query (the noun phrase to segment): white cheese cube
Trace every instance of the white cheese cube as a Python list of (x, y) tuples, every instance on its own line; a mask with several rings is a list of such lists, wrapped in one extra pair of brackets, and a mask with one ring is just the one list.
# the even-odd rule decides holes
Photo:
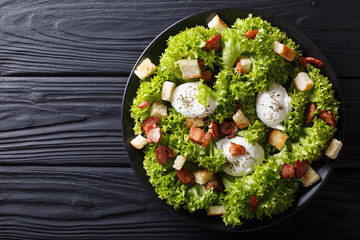
[(134, 147), (138, 149), (142, 149), (147, 143), (146, 138), (142, 137), (144, 136), (138, 135), (132, 140), (131, 140), (130, 144)]
[(148, 77), (154, 73), (156, 69), (156, 67), (151, 61), (148, 57), (141, 62), (141, 63), (136, 69), (134, 72), (139, 78), (143, 80), (144, 79)]
[(285, 143), (288, 137), (288, 136), (283, 133), (277, 129), (275, 129), (270, 133), (269, 137), (269, 141), (268, 139), (269, 144), (273, 145), (274, 146), (279, 150), (281, 150)]
[(167, 113), (167, 106), (158, 102), (154, 102), (151, 107), (150, 111), (150, 115), (151, 117), (155, 117), (164, 118), (168, 116)]
[(182, 78), (185, 79), (199, 78), (201, 75), (201, 70), (197, 59), (183, 59), (178, 61), (179, 66), (182, 73)]
[(309, 187), (310, 186), (316, 182), (320, 179), (320, 177), (313, 168), (312, 169), (310, 165), (308, 165), (308, 168), (304, 176), (300, 179), (303, 184), (305, 187)]
[(299, 91), (304, 91), (309, 90), (313, 87), (314, 83), (310, 78), (308, 74), (305, 72), (299, 72), (295, 78), (293, 80), (296, 86)]
[(165, 81), (163, 85), (162, 91), (161, 94), (161, 99), (167, 101), (171, 101), (171, 96), (173, 91), (176, 87), (176, 84), (172, 82), (168, 81)]
[(292, 49), (281, 43), (275, 40), (272, 46), (272, 50), (273, 50), (281, 56), (288, 60), (288, 61), (292, 61), (295, 58), (296, 52)]
[(243, 129), (250, 125), (250, 121), (248, 119), (242, 111), (242, 110), (239, 109), (236, 113), (236, 114), (233, 115), (233, 119), (240, 129)]
[(220, 32), (221, 32), (227, 28), (228, 28), (227, 24), (221, 20), (219, 16), (217, 15), (208, 23), (208, 27), (210, 28), (214, 28), (218, 30)]
[(333, 138), (330, 144), (325, 153), (326, 156), (332, 159), (336, 159), (343, 145), (344, 144), (340, 141), (334, 138)]
[(194, 171), (193, 174), (195, 178), (195, 182), (201, 185), (205, 184), (211, 180), (213, 179), (213, 173), (210, 171), (206, 169), (201, 169)]
[(213, 206), (209, 206), (211, 207), (207, 208), (207, 215), (210, 216), (216, 216), (225, 214), (226, 211), (224, 206), (220, 205), (215, 205)]
[(184, 165), (186, 161), (186, 158), (180, 155), (178, 155), (175, 160), (173, 165), (173, 169), (174, 168), (177, 170), (181, 170)]
[(241, 67), (242, 74), (243, 73), (249, 73), (251, 69), (251, 65), (252, 63), (250, 58), (248, 57), (241, 57), (239, 61), (240, 61)]

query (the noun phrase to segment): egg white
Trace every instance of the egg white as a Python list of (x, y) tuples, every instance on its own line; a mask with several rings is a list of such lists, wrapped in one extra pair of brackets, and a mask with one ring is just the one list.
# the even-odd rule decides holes
[(291, 99), (288, 95), (285, 88), (278, 83), (274, 83), (271, 88), (267, 91), (261, 92), (257, 95), (256, 102), (256, 111), (257, 115), (263, 123), (264, 122), (267, 126), (276, 129), (283, 130), (285, 129), (282, 124), (286, 119), (288, 114), (291, 110)]
[(216, 109), (217, 104), (212, 98), (208, 97), (208, 105), (205, 107), (199, 103), (196, 97), (198, 90), (198, 82), (190, 82), (182, 84), (175, 88), (172, 94), (171, 99), (171, 104), (174, 109), (178, 112), (185, 116), (192, 118), (203, 118), (208, 116), (215, 112), (215, 107)]
[[(216, 142), (216, 147), (220, 150), (222, 150), (224, 155), (229, 161), (228, 165), (224, 169), (223, 171), (232, 176), (243, 176), (248, 174), (254, 171), (256, 166), (261, 164), (263, 162), (265, 155), (264, 149), (257, 143), (253, 145), (247, 142), (246, 138), (236, 136), (236, 137), (230, 139), (226, 137)], [(231, 156), (229, 149), (232, 142), (241, 145), (245, 148), (245, 155)]]

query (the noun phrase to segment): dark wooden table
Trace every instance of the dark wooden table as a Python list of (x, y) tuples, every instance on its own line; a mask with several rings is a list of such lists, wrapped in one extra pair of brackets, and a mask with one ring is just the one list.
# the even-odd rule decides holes
[[(0, 5), (0, 216), (0, 239), (171, 239), (264, 238), (285, 236), (292, 239), (360, 239), (360, 108), (360, 1), (270, 0), (246, 1), (113, 1), (79, 0), (45, 1), (1, 0)], [(121, 128), (121, 102), (128, 75), (137, 59), (148, 44), (162, 31), (173, 23), (188, 15), (212, 9), (234, 7), (255, 9), (279, 16), (298, 27), (316, 43), (329, 59), (338, 77), (345, 98), (346, 112), (346, 131), (345, 144), (336, 168), (324, 188), (305, 208), (285, 221), (267, 229), (255, 233), (231, 234), (212, 232), (194, 226), (181, 220), (169, 213), (150, 197), (138, 180), (130, 166), (123, 142)]]

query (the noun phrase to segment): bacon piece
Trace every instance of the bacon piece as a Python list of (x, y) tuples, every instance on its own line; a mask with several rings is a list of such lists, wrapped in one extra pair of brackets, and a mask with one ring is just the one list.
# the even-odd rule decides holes
[(204, 131), (200, 128), (196, 127), (191, 127), (189, 133), (190, 136), (189, 137), (190, 140), (196, 143), (201, 143), (202, 140), (205, 135)]
[(220, 134), (227, 135), (229, 139), (230, 138), (234, 137), (238, 131), (239, 128), (236, 123), (232, 120), (224, 120), (220, 125)]
[(317, 108), (316, 104), (312, 102), (313, 103), (310, 103), (307, 107), (305, 111), (305, 120), (306, 124), (309, 124), (315, 115), (315, 112)]
[(212, 187), (214, 191), (218, 192), (222, 192), (224, 189), (224, 187), (219, 176), (217, 175), (219, 174), (214, 174), (213, 177), (213, 179), (208, 182), (205, 186), (206, 191), (207, 190), (210, 190)]
[(242, 73), (242, 66), (240, 61), (239, 60), (236, 64), (236, 70), (240, 76)]
[(249, 202), (251, 206), (251, 211), (256, 212), (258, 203), (259, 201), (256, 195), (252, 194)]
[(210, 142), (212, 133), (211, 132), (207, 132), (202, 139), (201, 142), (202, 147), (205, 148), (209, 143)]
[(320, 114), (320, 118), (329, 124), (334, 127), (336, 126), (335, 119), (334, 119), (332, 111), (319, 110)]
[(201, 76), (199, 77), (205, 81), (203, 82), (210, 82), (213, 78), (213, 74), (211, 70), (210, 69), (206, 69), (206, 70), (201, 71)]
[(162, 136), (161, 133), (161, 129), (158, 127), (154, 127), (156, 128), (153, 128), (147, 131), (146, 136), (147, 134), (147, 139), (145, 140), (149, 143), (158, 143), (160, 140)]
[(159, 164), (165, 164), (169, 158), (174, 158), (174, 155), (172, 149), (166, 146), (161, 146), (156, 149), (156, 157)]
[(148, 106), (149, 104), (150, 103), (146, 100), (143, 100), (138, 106), (138, 108), (142, 109)]
[(183, 167), (183, 168), (177, 171), (177, 175), (180, 181), (185, 184), (193, 184), (195, 179), (195, 176), (187, 169)]
[(211, 121), (210, 125), (209, 126), (209, 131), (213, 136), (215, 139), (218, 138), (219, 134), (219, 130), (217, 125), (218, 124), (214, 123), (214, 121)]
[(294, 166), (290, 164), (284, 163), (280, 172), (281, 178), (290, 178), (294, 177), (295, 172), (295, 168)]
[(323, 62), (322, 61), (312, 57), (307, 57), (303, 59), (305, 60), (305, 61), (314, 65), (316, 65), (320, 67), (324, 66), (323, 65)]
[(303, 57), (299, 57), (298, 60), (299, 65), (300, 65), (305, 68), (306, 68), (308, 63)]
[(233, 112), (235, 114), (239, 111), (237, 110), (242, 110), (242, 106), (239, 102), (234, 109)]
[(295, 166), (295, 176), (298, 178), (302, 178), (305, 174), (307, 170), (308, 167), (308, 163), (305, 161), (303, 161), (297, 160)]
[(200, 59), (197, 59), (200, 69), (204, 69), (206, 66), (204, 60)]
[(217, 51), (221, 49), (221, 34), (218, 34), (214, 36), (207, 41), (205, 46), (202, 48), (204, 51), (208, 51), (213, 50)]
[(250, 30), (248, 31), (244, 34), (246, 38), (247, 37), (248, 39), (252, 39), (252, 40), (256, 38), (256, 34), (257, 35), (259, 31), (256, 29), (254, 30)]
[(241, 145), (231, 142), (230, 146), (229, 151), (232, 157), (233, 156), (244, 155), (245, 153), (245, 147)]
[(158, 117), (150, 117), (146, 119), (145, 119), (142, 124), (141, 128), (143, 132), (147, 133), (147, 130), (150, 130), (152, 128), (148, 129), (147, 128), (147, 126), (150, 125), (155, 125), (156, 128), (156, 123), (157, 125), (160, 121), (160, 118)]

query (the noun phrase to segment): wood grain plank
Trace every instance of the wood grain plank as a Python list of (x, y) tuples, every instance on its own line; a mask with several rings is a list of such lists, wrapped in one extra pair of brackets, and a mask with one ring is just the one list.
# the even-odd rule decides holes
[[(2, 166), (0, 170), (0, 203), (0, 238), (5, 239), (115, 239), (123, 238), (136, 239), (214, 239), (240, 236), (259, 239), (274, 233), (280, 240), (291, 235), (293, 239), (314, 239), (318, 238), (337, 239), (350, 239), (351, 235), (359, 237), (360, 215), (360, 195), (354, 193), (354, 189), (360, 189), (360, 182), (357, 171), (346, 171), (346, 178), (343, 170), (336, 170), (320, 193), (305, 207), (298, 213), (281, 223), (257, 233), (229, 234), (205, 230), (186, 223), (168, 212), (161, 206), (147, 193), (129, 168), (113, 167), (94, 168), (90, 167), (24, 167)], [(301, 232), (298, 224), (301, 223)]]
[[(122, 137), (121, 126), (121, 103), (127, 78), (121, 77), (35, 77), (2, 77), (0, 92), (0, 164), (53, 165), (129, 166), (129, 162)], [(346, 109), (346, 131), (345, 144), (337, 167), (346, 168), (360, 168), (359, 156), (360, 152), (359, 145), (360, 125), (356, 123), (360, 113), (358, 106), (360, 99), (357, 89), (353, 87), (360, 81), (359, 79), (340, 79), (340, 85), (344, 94)]]
[(297, 26), (313, 39), (324, 52), (340, 77), (360, 77), (359, 43), (360, 35), (358, 13), (360, 2), (356, 1), (329, 1), (319, 0), (315, 1), (300, 0), (292, 1), (272, 0), (242, 1), (240, 5), (238, 1), (176, 1), (90, 1), (86, 0), (70, 1), (34, 1), (26, 2), (19, 0), (5, 0), (0, 2), (0, 74), (4, 76), (15, 75), (51, 75), (104, 74), (122, 76), (128, 75), (137, 59), (148, 44), (162, 31), (175, 22), (189, 15), (212, 9), (229, 8), (248, 8), (267, 12), (281, 17), (285, 20)]

